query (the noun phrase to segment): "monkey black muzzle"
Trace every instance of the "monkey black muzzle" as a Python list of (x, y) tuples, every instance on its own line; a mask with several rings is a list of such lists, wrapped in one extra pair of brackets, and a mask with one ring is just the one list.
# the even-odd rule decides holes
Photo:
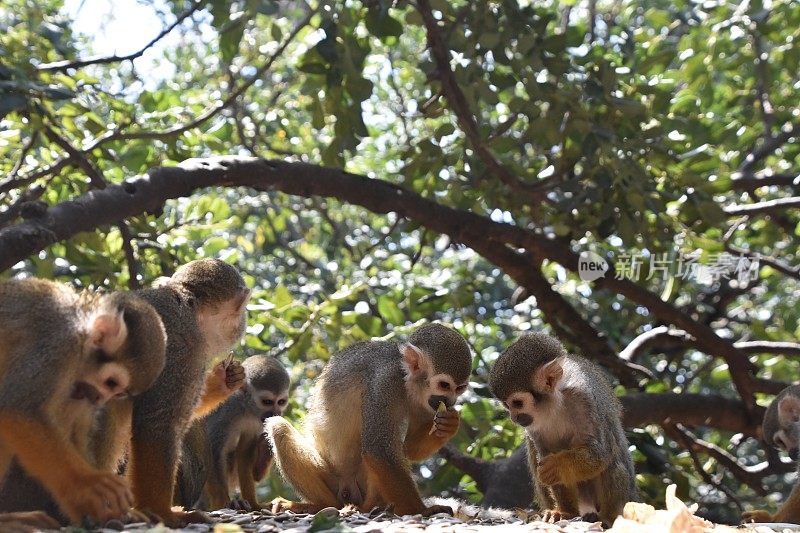
[(522, 413), (512, 417), (515, 423), (519, 424), (520, 426), (527, 427), (533, 423), (533, 418), (527, 414)]
[(800, 456), (800, 448), (794, 448), (789, 450), (788, 449), (787, 453), (792, 460), (796, 462)]
[(440, 403), (441, 402), (445, 403), (446, 407), (451, 408), (454, 402), (447, 397), (442, 395), (433, 395), (428, 399), (428, 403), (431, 408), (435, 411), (437, 410)]

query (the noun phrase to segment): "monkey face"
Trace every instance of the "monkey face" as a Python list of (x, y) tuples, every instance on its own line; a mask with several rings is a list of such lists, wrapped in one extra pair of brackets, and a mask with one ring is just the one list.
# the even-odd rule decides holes
[(237, 296), (217, 306), (205, 307), (200, 309), (198, 313), (198, 321), (209, 349), (210, 355), (216, 355), (230, 350), (243, 336), (245, 332), (247, 315), (246, 306), (249, 299), (250, 289), (244, 288)]
[(505, 400), (502, 403), (509, 413), (513, 421), (523, 427), (527, 427), (532, 425), (534, 421), (536, 412), (536, 401), (532, 393), (519, 391), (512, 394)]
[(77, 400), (85, 399), (94, 406), (100, 407), (113, 398), (120, 398), (128, 396), (128, 388), (130, 381), (130, 374), (124, 366), (115, 362), (104, 362), (87, 372), (82, 373), (81, 379), (74, 383), (70, 397)]
[(262, 422), (268, 418), (274, 416), (281, 416), (288, 405), (288, 391), (286, 390), (275, 393), (276, 392), (265, 390), (257, 390), (253, 389), (250, 394), (254, 411), (257, 412)]
[(779, 400), (777, 408), (778, 412), (778, 422), (779, 428), (772, 436), (772, 441), (778, 448), (783, 450), (788, 453), (793, 459), (797, 459), (798, 451), (800, 444), (800, 399), (793, 395), (787, 395)]
[(451, 376), (447, 374), (436, 374), (428, 379), (427, 405), (435, 412), (441, 402), (445, 403), (446, 407), (452, 407), (455, 403), (458, 397), (467, 389), (467, 382), (457, 384)]

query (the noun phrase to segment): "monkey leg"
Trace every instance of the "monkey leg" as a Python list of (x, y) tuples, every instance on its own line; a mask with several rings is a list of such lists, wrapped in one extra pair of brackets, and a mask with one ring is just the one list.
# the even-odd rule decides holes
[(453, 514), (452, 507), (439, 505), (426, 506), (420, 496), (416, 485), (411, 476), (410, 467), (405, 460), (396, 460), (369, 454), (364, 454), (364, 460), (367, 470), (367, 484), (368, 490), (364, 508), (371, 508), (384, 502), (392, 507), (394, 512), (399, 515), (421, 514), (425, 516), (440, 513)]
[(78, 523), (87, 515), (99, 520), (104, 521), (124, 515), (132, 505), (133, 499), (128, 486), (122, 478), (116, 475), (95, 470), (61, 434), (47, 424), (16, 413), (5, 411), (0, 414), (0, 438), (8, 449), (13, 451), (21, 466), (33, 477), (39, 480), (53, 496), (72, 522)]
[(601, 521), (610, 527), (618, 516), (622, 514), (623, 509), (625, 505), (636, 494), (631, 494), (630, 486), (631, 484), (630, 474), (624, 465), (616, 461), (612, 466), (600, 475), (593, 484), (597, 493), (596, 497), (599, 504), (599, 517)]
[(766, 511), (760, 510), (755, 510), (742, 513), (742, 521), (744, 524), (756, 522), (777, 522), (778, 520), (773, 515)]
[(258, 482), (265, 478), (269, 474), (273, 461), (273, 452), (266, 434), (261, 433), (257, 441), (252, 474), (254, 481)]
[(210, 523), (209, 517), (199, 511), (187, 512), (172, 509), (174, 487), (177, 471), (177, 451), (173, 448), (179, 440), (176, 434), (156, 442), (142, 440), (134, 434), (131, 445), (131, 452), (129, 462), (129, 475), (137, 508), (145, 512), (149, 512), (161, 518), (168, 527), (184, 527), (187, 523), (200, 522)]
[(578, 495), (578, 490), (573, 486), (556, 485), (544, 488), (553, 504), (553, 508), (546, 508), (541, 511), (543, 521), (553, 523), (561, 520), (573, 518), (579, 514)]
[(237, 466), (238, 476), (241, 498), (247, 502), (251, 509), (258, 509), (259, 505), (256, 494), (253, 472), (255, 467), (259, 439), (247, 439), (241, 438), (237, 446), (236, 454), (237, 458)]
[(796, 523), (800, 522), (800, 486), (796, 483), (787, 499), (778, 510), (773, 517), (774, 520), (778, 522), (787, 522)]
[[(329, 471), (312, 443), (283, 418), (271, 417), (267, 423), (267, 432), (280, 470), (283, 476), (308, 503), (320, 508), (338, 505), (337, 497), (330, 488), (335, 480), (333, 474)], [(284, 505), (288, 500), (280, 499), (279, 505)], [(297, 506), (292, 506), (288, 509), (296, 510)], [(294, 505), (298, 502), (288, 502)], [(273, 500), (273, 509), (276, 505)]]

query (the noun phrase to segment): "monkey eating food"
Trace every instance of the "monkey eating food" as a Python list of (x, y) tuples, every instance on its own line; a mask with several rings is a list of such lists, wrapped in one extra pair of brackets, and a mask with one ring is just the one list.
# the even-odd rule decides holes
[(559, 341), (548, 334), (524, 334), (499, 356), (490, 373), (490, 387), (516, 423), (525, 428), (525, 439), (536, 497), (545, 520), (553, 522), (578, 516), (588, 520), (599, 519), (609, 526), (621, 512), (626, 502), (637, 499), (634, 470), (621, 420), (621, 407), (608, 382), (598, 367), (584, 358), (568, 354)]
[[(176, 503), (188, 507), (206, 507), (216, 509), (226, 506), (256, 509), (260, 507), (255, 490), (255, 483), (267, 475), (272, 462), (272, 451), (265, 441), (263, 423), (270, 417), (282, 415), (287, 406), (290, 381), (289, 375), (276, 358), (265, 355), (254, 355), (244, 360), (245, 384), (216, 409), (204, 418), (195, 421), (185, 442), (176, 495)], [(235, 474), (241, 494), (241, 501), (232, 502), (229, 496)], [(204, 505), (196, 505), (202, 497)]]
[[(314, 512), (329, 506), (341, 507), (350, 503), (362, 510), (388, 506), (397, 514), (433, 514), (439, 512), (453, 513), (450, 507), (439, 505), (425, 506), (412, 477), (409, 462), (424, 459), (442, 447), (459, 429), (459, 416), (453, 405), (466, 388), (471, 369), (471, 351), (465, 339), (454, 330), (436, 322), (418, 328), (404, 345), (380, 341), (359, 342), (333, 355), (319, 378), (305, 423), (306, 434), (301, 434), (284, 419), (275, 417), (267, 420), (266, 427), (280, 472), (303, 498), (305, 502), (291, 502), (282, 498), (273, 499), (273, 511), (288, 509), (299, 512)], [(445, 403), (446, 411), (437, 414), (439, 403)], [(436, 429), (430, 433), (432, 423)]]

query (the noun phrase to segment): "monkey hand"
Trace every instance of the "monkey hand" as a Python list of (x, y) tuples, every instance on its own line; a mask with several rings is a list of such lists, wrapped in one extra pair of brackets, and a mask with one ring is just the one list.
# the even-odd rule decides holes
[(213, 367), (207, 379), (207, 391), (226, 397), (240, 388), (244, 382), (245, 375), (243, 367), (240, 362), (234, 360), (232, 361), (222, 361)]
[(772, 515), (766, 511), (760, 510), (753, 510), (755, 511), (744, 512), (742, 515), (742, 523), (746, 524), (756, 522), (771, 522), (775, 521)]
[(433, 432), (435, 436), (445, 441), (450, 439), (458, 432), (460, 421), (460, 415), (452, 406), (445, 411), (436, 413), (434, 417), (434, 430)]
[(111, 473), (91, 472), (74, 477), (74, 483), (62, 495), (60, 502), (63, 506), (66, 513), (73, 522), (79, 522), (86, 516), (101, 522), (124, 516), (133, 505), (133, 497), (127, 484), (122, 477)]
[(546, 486), (550, 486), (558, 484), (564, 484), (565, 481), (564, 476), (565, 470), (569, 468), (565, 463), (563, 454), (560, 452), (546, 456), (538, 463), (537, 470), (537, 477), (540, 482)]

